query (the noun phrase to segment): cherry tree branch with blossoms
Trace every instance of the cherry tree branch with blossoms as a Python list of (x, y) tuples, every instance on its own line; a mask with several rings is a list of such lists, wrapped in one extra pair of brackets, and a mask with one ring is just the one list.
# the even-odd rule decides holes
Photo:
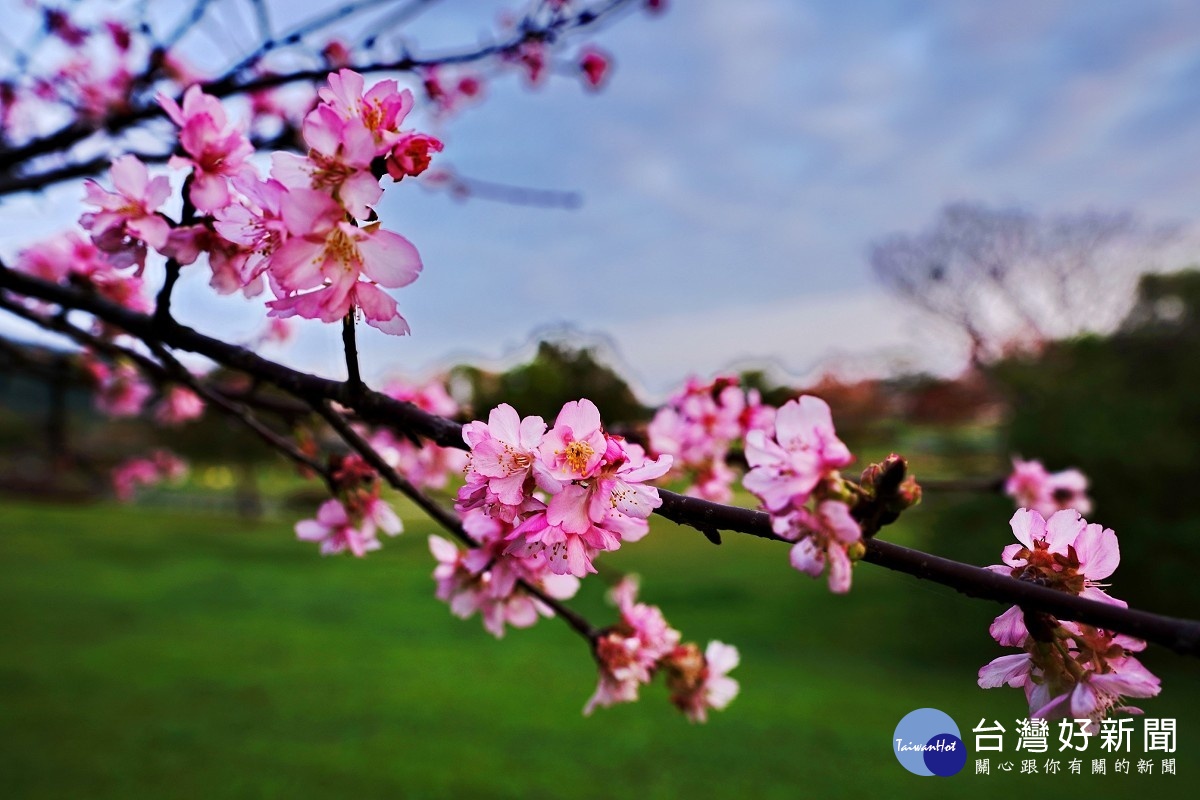
[[(175, 322), (156, 330), (152, 318), (72, 288), (48, 283), (0, 265), (0, 289), (90, 314), (136, 338), (203, 355), (228, 368), (243, 371), (307, 401), (330, 401), (354, 410), (365, 423), (389, 427), (402, 434), (411, 434), (437, 446), (464, 449), (460, 423), (425, 412), (412, 404), (367, 388), (355, 402), (347, 383), (304, 373), (264, 358), (244, 348), (208, 336)], [(865, 546), (864, 561), (952, 588), (970, 596), (1041, 610), (1147, 639), (1184, 654), (1200, 656), (1200, 622), (1108, 605), (1070, 595), (878, 539), (871, 536)], [(767, 512), (737, 507), (659, 489), (662, 504), (655, 513), (679, 524), (693, 527), (712, 539), (714, 532), (727, 531), (784, 542), (790, 541), (774, 532)]]
[[(449, 93), (435, 69), (495, 57), (535, 85), (551, 71), (547, 46), (630, 5), (623, 0), (589, 4), (549, 0), (534, 4), (506, 39), (435, 60), (401, 55), (365, 63), (336, 48), (318, 68), (279, 73), (252, 72), (277, 47), (265, 44), (215, 80), (160, 80), (161, 63), (121, 77), (127, 90), (155, 94), (154, 103), (113, 105), (112, 87), (60, 83), (90, 102), (74, 123), (0, 150), (0, 170), (55, 150), (70, 161), (70, 148), (99, 130), (114, 136), (162, 114), (171, 122), (178, 142), (165, 166), (184, 171), (178, 221), (161, 210), (174, 193), (169, 179), (129, 152), (112, 160), (106, 184), (87, 180), (80, 228), (22, 250), (11, 267), (0, 262), (0, 309), (79, 343), (102, 410), (115, 416), (139, 415), (160, 386), (159, 418), (171, 425), (213, 409), (238, 421), (305, 472), (322, 477), (331, 495), (294, 532), (324, 553), (365, 556), (404, 528), (381, 491), (384, 483), (404, 495), (466, 547), (431, 536), (436, 593), (458, 617), (478, 616), (494, 636), (556, 615), (585, 640), (597, 664), (598, 684), (584, 711), (637, 699), (639, 688), (662, 673), (674, 704), (694, 722), (727, 705), (737, 693), (737, 648), (715, 640), (702, 650), (669, 625), (661, 610), (638, 600), (636, 583), (621, 579), (611, 592), (619, 620), (606, 627), (595, 626), (566, 604), (602, 556), (648, 535), (652, 513), (694, 528), (716, 545), (730, 531), (790, 544), (790, 564), (844, 594), (859, 562), (871, 563), (1013, 606), (991, 626), (998, 644), (1022, 649), (982, 668), (979, 685), (1024, 687), (1031, 713), (1098, 717), (1125, 709), (1122, 698), (1155, 696), (1160, 685), (1135, 656), (1148, 641), (1200, 656), (1200, 623), (1130, 609), (1100, 588), (1120, 561), (1114, 532), (1082, 519), (1090, 510), (1086, 477), (1074, 470), (1050, 474), (1039, 462), (1018, 460), (1003, 487), (1021, 507), (1010, 523), (1018, 543), (1004, 548), (1000, 563), (984, 570), (878, 540), (878, 533), (921, 499), (922, 490), (898, 454), (867, 467), (856, 481), (841, 474), (855, 459), (835, 431), (831, 408), (817, 397), (802, 396), (774, 409), (730, 378), (690, 382), (657, 413), (647, 430), (647, 446), (613, 433), (587, 397), (566, 403), (552, 423), (502, 404), (465, 426), (450, 418), (458, 408), (442, 387), (371, 389), (362, 379), (356, 336), (360, 320), (390, 336), (410, 333), (392, 291), (412, 284), (425, 267), (414, 243), (386, 226), (376, 209), (385, 189), (425, 175), (444, 146), (438, 138), (403, 126), (417, 99), (392, 78), (367, 86), (362, 72), (422, 70), (426, 100), (444, 111), (479, 92), (466, 76)], [(177, 322), (171, 297), (181, 271), (206, 262), (216, 293), (263, 295), (272, 330), (293, 317), (341, 325), (347, 380), (312, 376)], [(274, 116), (297, 144), (272, 153), (266, 177), (252, 158), (262, 143), (228, 115), (221, 98), (324, 78), (299, 121), (259, 106), (253, 120)], [(249, 400), (232, 399), (183, 367), (179, 352), (191, 352), (288, 395), (300, 406), (305, 426), (291, 438), (260, 422)], [(129, 496), (136, 485), (177, 475), (181, 466), (168, 453), (122, 464), (114, 475), (118, 496)], [(730, 506), (736, 475), (729, 456), (740, 448), (747, 468), (741, 484), (760, 501), (760, 510)], [(66, 16), (47, 17), (47, 35), (80, 45), (95, 34)], [(452, 513), (426, 494), (460, 469), (464, 477)], [(577, 63), (587, 86), (600, 85), (608, 62), (591, 49)], [(172, 45), (203, 17), (209, 4), (197, 3), (165, 42)], [(295, 43), (327, 23), (319, 18), (279, 40)], [(366, 0), (331, 13), (330, 22), (376, 6)], [(687, 483), (686, 495), (651, 485), (663, 477)], [(162, 283), (152, 300), (143, 276), (161, 267)], [(275, 42), (261, 4), (255, 4), (264, 43)], [(116, 50), (128, 49), (128, 29), (107, 32)], [(336, 445), (318, 443), (316, 419), (334, 433)], [(413, 2), (391, 10), (398, 20), (429, 4)], [(45, 102), (77, 102), (51, 92)], [(34, 171), (13, 176), (29, 187)], [(89, 327), (71, 318), (90, 314)]]

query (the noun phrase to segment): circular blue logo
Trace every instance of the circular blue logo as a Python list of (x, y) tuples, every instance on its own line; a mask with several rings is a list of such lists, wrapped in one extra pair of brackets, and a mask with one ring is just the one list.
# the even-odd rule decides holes
[(898, 723), (893, 736), (893, 749), (898, 760), (908, 771), (918, 775), (947, 777), (958, 773), (965, 766), (967, 755), (958, 727), (950, 716), (939, 710), (931, 708), (922, 708), (909, 713)]

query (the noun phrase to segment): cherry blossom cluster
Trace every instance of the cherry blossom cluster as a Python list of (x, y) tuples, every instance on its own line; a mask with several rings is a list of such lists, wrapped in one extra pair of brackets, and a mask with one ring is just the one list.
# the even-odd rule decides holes
[(736, 696), (739, 686), (728, 674), (739, 662), (737, 649), (714, 640), (703, 653), (695, 644), (680, 644), (681, 634), (667, 623), (660, 609), (637, 601), (637, 583), (627, 576), (612, 589), (609, 596), (620, 612), (620, 621), (602, 632), (594, 644), (599, 670), (599, 681), (596, 691), (584, 708), (585, 715), (590, 715), (594, 709), (637, 700), (640, 686), (650, 682), (657, 672), (665, 673), (672, 702), (693, 722), (705, 722), (709, 709), (723, 710)]
[(79, 219), (92, 241), (86, 242), (73, 231), (22, 252), (17, 268), (57, 282), (86, 282), (115, 302), (142, 312), (151, 308), (142, 291), (141, 277), (149, 252), (157, 252), (184, 267), (206, 254), (215, 290), (222, 293), (241, 291), (251, 297), (269, 286), (274, 297), (267, 304), (271, 318), (300, 317), (335, 322), (357, 309), (368, 324), (392, 334), (406, 334), (410, 328), (386, 289), (412, 284), (423, 268), (416, 250), (406, 238), (379, 226), (374, 208), (383, 193), (380, 175), (397, 180), (423, 173), (442, 145), (435, 138), (401, 127), (413, 103), (411, 92), (386, 79), (366, 90), (362, 75), (341, 69), (318, 92), (321, 101), (304, 119), (301, 131), (307, 154), (274, 153), (269, 177), (261, 178), (250, 158), (255, 149), (242, 128), (231, 123), (221, 102), (194, 85), (183, 94), (182, 104), (162, 94), (158, 102), (179, 130), (179, 150), (169, 166), (190, 171), (184, 181), (194, 218), (175, 222), (161, 210), (172, 194), (168, 176), (151, 177), (145, 164), (131, 154), (115, 159), (109, 173), (112, 191), (91, 180), (85, 183), (85, 202), (94, 208)]
[[(1110, 712), (1141, 713), (1139, 709), (1124, 705), (1123, 698), (1150, 698), (1160, 692), (1160, 682), (1133, 654), (1145, 648), (1145, 641), (1071, 621), (1061, 621), (1043, 612), (1024, 611), (1016, 605), (996, 618), (989, 631), (1001, 646), (1020, 648), (1022, 652), (997, 658), (979, 670), (978, 683), (983, 689), (1007, 685), (1024, 690), (1032, 717), (1088, 719), (1094, 731)], [(1058, 510), (1047, 520), (1037, 510), (1019, 509), (1010, 522), (1018, 543), (1003, 548), (1002, 564), (989, 567), (992, 571), (1086, 598), (1125, 607), (1125, 603), (1107, 594), (1099, 582), (1113, 574), (1121, 559), (1115, 532), (1084, 520), (1076, 510)]]
[(551, 429), (537, 415), (523, 418), (506, 403), (492, 410), (488, 422), (473, 421), (462, 428), (470, 452), (465, 485), (459, 490), (457, 508), (462, 512), (481, 509), (487, 514), (512, 525), (505, 554), (516, 559), (545, 558), (552, 572), (582, 577), (596, 570), (591, 561), (599, 552), (617, 550), (624, 541), (636, 541), (648, 533), (647, 517), (662, 503), (656, 489), (644, 483), (665, 475), (672, 463), (670, 455), (649, 460), (641, 447), (604, 431), (597, 407), (587, 398), (565, 404)]
[(770, 430), (776, 410), (763, 404), (757, 391), (742, 389), (736, 376), (721, 376), (708, 384), (692, 378), (660, 408), (647, 428), (651, 452), (670, 455), (674, 458), (672, 476), (687, 481), (687, 494), (718, 502), (729, 502), (732, 498), (732, 488), (736, 475), (728, 463), (730, 454), (751, 430)]
[[(397, 435), (390, 429), (383, 428), (369, 435), (369, 442), (385, 461), (418, 488), (444, 489), (448, 486), (451, 476), (461, 474), (467, 463), (467, 455), (460, 449), (443, 447), (430, 443), (419, 443)], [(456, 417), (460, 411), (459, 405), (450, 395), (443, 380), (435, 379), (421, 384), (409, 384), (402, 381), (393, 381), (384, 387), (383, 392), (398, 400), (411, 403), (423, 411), (447, 418)]]
[(166, 481), (171, 482), (180, 482), (186, 477), (188, 470), (186, 463), (169, 451), (160, 449), (153, 452), (147, 457), (132, 458), (121, 463), (112, 470), (111, 477), (115, 495), (120, 502), (128, 502), (133, 500), (138, 486), (147, 487)]
[(837, 470), (854, 461), (850, 451), (837, 437), (828, 404), (815, 396), (803, 396), (788, 402), (778, 409), (772, 425), (766, 430), (750, 430), (746, 436), (746, 458), (750, 468), (743, 481), (745, 488), (758, 497), (771, 517), (773, 532), (796, 543), (791, 551), (791, 563), (797, 569), (817, 578), (828, 568), (828, 582), (831, 592), (844, 593), (850, 590), (852, 564), (862, 553), (862, 530), (850, 511), (856, 497)]
[(360, 558), (368, 552), (380, 549), (378, 531), (394, 536), (402, 532), (401, 521), (389, 504), (381, 498), (379, 475), (358, 455), (347, 455), (336, 459), (330, 471), (330, 480), (335, 496), (320, 505), (315, 519), (302, 520), (295, 525), (297, 539), (319, 543), (321, 555), (332, 555), (347, 551)]
[(1039, 460), (1026, 461), (1013, 458), (1013, 471), (1005, 482), (1004, 490), (1007, 495), (1013, 498), (1018, 508), (1029, 508), (1048, 518), (1059, 510), (1073, 509), (1083, 516), (1092, 511), (1092, 502), (1087, 495), (1088, 481), (1086, 476), (1078, 469), (1070, 469), (1055, 473), (1049, 473)]
[(507, 556), (512, 525), (477, 508), (464, 514), (462, 527), (476, 545), (461, 551), (454, 543), (435, 535), (429, 537), (430, 549), (438, 563), (433, 575), (437, 583), (436, 597), (448, 604), (453, 614), (465, 620), (477, 613), (481, 615), (485, 629), (498, 638), (504, 635), (506, 624), (516, 628), (530, 627), (542, 616), (553, 616), (552, 610), (525, 588), (530, 585), (551, 598), (562, 600), (572, 598), (580, 586), (576, 576), (553, 573), (544, 554), (518, 559)]

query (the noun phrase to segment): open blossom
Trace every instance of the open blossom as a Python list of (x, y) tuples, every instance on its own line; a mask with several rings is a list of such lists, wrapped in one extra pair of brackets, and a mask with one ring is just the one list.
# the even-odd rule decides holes
[(400, 136), (400, 126), (413, 106), (413, 96), (410, 90), (399, 90), (396, 80), (385, 80), (377, 83), (364, 93), (364, 79), (362, 75), (348, 69), (342, 69), (328, 76), (328, 85), (317, 90), (319, 97), (344, 121), (359, 124), (370, 133), (375, 143), (375, 155), (381, 155), (389, 149)]
[(187, 464), (167, 450), (157, 450), (148, 457), (133, 458), (123, 462), (113, 469), (111, 477), (116, 497), (120, 502), (128, 502), (133, 499), (138, 486), (152, 486), (165, 480), (178, 481), (187, 475)]
[(680, 641), (680, 633), (669, 626), (659, 608), (636, 602), (637, 584), (626, 577), (611, 591), (611, 596), (618, 606), (621, 616), (621, 622), (605, 631), (596, 642), (596, 653), (599, 663), (599, 683), (595, 693), (585, 706), (584, 714), (589, 716), (596, 707), (607, 707), (620, 702), (633, 702), (638, 698), (638, 687), (649, 682), (658, 668), (660, 660), (673, 651)]
[(302, 126), (302, 136), (310, 149), (306, 156), (278, 152), (273, 154), (271, 175), (290, 189), (300, 188), (317, 190), (336, 199), (355, 219), (366, 220), (371, 216), (371, 207), (381, 198), (383, 190), (371, 169), (371, 163), (376, 155), (376, 146), (372, 133), (357, 121), (345, 119), (327, 104), (321, 104), (306, 116)]
[(450, 605), (452, 613), (464, 620), (479, 612), (486, 630), (498, 638), (504, 635), (506, 625), (518, 628), (530, 627), (540, 616), (553, 617), (552, 610), (521, 587), (520, 581), (535, 586), (553, 599), (568, 599), (578, 591), (579, 581), (572, 576), (556, 575), (548, 572), (544, 559), (519, 560), (504, 558), (506, 524), (477, 510), (469, 513), (463, 519), (464, 529), (481, 546), (464, 551), (442, 537), (430, 536), (430, 550), (439, 563), (433, 575), (438, 584), (437, 597)]
[(762, 404), (758, 391), (742, 389), (736, 376), (720, 376), (708, 384), (691, 377), (681, 391), (672, 396), (658, 411), (647, 429), (651, 452), (673, 456), (673, 474), (688, 481), (687, 494), (718, 502), (730, 502), (735, 473), (726, 462), (732, 448), (752, 429), (768, 430), (772, 425), (775, 409)]
[[(640, 447), (624, 443), (621, 438), (602, 435), (606, 439), (596, 470), (587, 469), (585, 457), (574, 467), (564, 463), (550, 469), (551, 475), (581, 468), (590, 474), (589, 479), (564, 482), (554, 489), (548, 505), (542, 510), (536, 508), (508, 537), (513, 541), (508, 552), (525, 557), (540, 553), (546, 557), (553, 572), (581, 576), (596, 571), (591, 561), (598, 552), (617, 550), (624, 541), (638, 541), (648, 532), (647, 517), (662, 503), (656, 488), (644, 485), (644, 481), (660, 477), (668, 471), (671, 461), (668, 455), (649, 461)], [(590, 410), (581, 411), (574, 402), (564, 407), (567, 421), (575, 420), (585, 433), (590, 433)], [(560, 449), (552, 444), (551, 431), (544, 440), (538, 454), (543, 457), (548, 453), (557, 459)], [(563, 426), (567, 432), (560, 435), (568, 448), (585, 440), (572, 439), (570, 429)], [(591, 401), (578, 401), (593, 407)]]
[(1089, 525), (1076, 511), (1070, 509), (1056, 512), (1046, 521), (1038, 511), (1019, 509), (1009, 522), (1019, 543), (1006, 546), (1002, 552), (1003, 565), (989, 566), (990, 570), (1022, 580), (1030, 581), (1095, 600), (1125, 606), (1123, 602), (1111, 597), (1100, 588), (1099, 581), (1110, 576), (1119, 564), (1120, 556), (1117, 538), (1113, 530), (1094, 523)]
[(1141, 713), (1140, 709), (1124, 705), (1124, 698), (1144, 698), (1156, 696), (1161, 690), (1161, 681), (1131, 654), (1145, 648), (1144, 641), (1088, 626), (1068, 622), (1062, 624), (1056, 637), (1058, 643), (1027, 640), (1022, 653), (999, 657), (980, 669), (977, 684), (982, 688), (997, 688), (1005, 685), (1024, 690), (1031, 717), (1053, 719), (1066, 717), (1091, 720), (1091, 732), (1096, 733), (1099, 721), (1112, 712)]
[(462, 511), (479, 509), (512, 525), (506, 556), (522, 559), (544, 558), (553, 572), (581, 577), (596, 570), (591, 561), (598, 552), (618, 549), (624, 541), (636, 541), (648, 531), (647, 516), (662, 503), (657, 491), (644, 482), (665, 475), (671, 464), (669, 455), (650, 461), (641, 448), (604, 433), (597, 407), (585, 399), (566, 403), (549, 432), (540, 416), (522, 419), (512, 407), (504, 404), (491, 411), (487, 425), (478, 421), (464, 425), (463, 434), (471, 452), (464, 486), (459, 490), (457, 508)]
[(158, 250), (166, 246), (171, 226), (157, 211), (170, 194), (170, 183), (164, 175), (150, 179), (146, 166), (132, 154), (115, 159), (110, 170), (110, 176), (116, 191), (111, 193), (92, 180), (85, 181), (85, 202), (98, 207), (99, 211), (86, 213), (80, 217), (80, 224), (90, 232), (93, 241), (99, 249), (107, 253), (114, 267), (127, 267), (136, 264), (140, 269), (144, 267), (147, 247)]
[(158, 94), (158, 101), (172, 121), (180, 127), (179, 142), (187, 157), (173, 156), (169, 163), (173, 167), (191, 166), (193, 170), (189, 198), (199, 212), (209, 213), (228, 205), (231, 199), (227, 180), (238, 175), (253, 174), (253, 167), (246, 161), (255, 149), (243, 132), (230, 125), (220, 100), (204, 93), (198, 85), (193, 85), (184, 93), (182, 107), (173, 99), (163, 94)]
[(783, 405), (776, 414), (774, 436), (760, 430), (750, 431), (746, 437), (746, 458), (751, 468), (744, 480), (745, 487), (761, 499), (769, 512), (777, 512), (790, 507), (797, 508), (803, 505), (821, 480), (838, 468), (848, 465), (853, 459), (848, 449), (836, 436), (829, 407), (823, 400), (812, 396), (804, 396)]
[(1005, 483), (1005, 493), (1014, 499), (1019, 507), (1032, 509), (1047, 517), (1060, 510), (1073, 509), (1085, 515), (1091, 512), (1092, 504), (1086, 494), (1088, 483), (1086, 476), (1078, 470), (1072, 469), (1050, 474), (1039, 461), (1027, 461), (1013, 459), (1014, 470)]
[(545, 435), (538, 449), (538, 456), (550, 476), (560, 481), (587, 479), (594, 473), (604, 456), (607, 445), (598, 409), (590, 400), (583, 399), (566, 403), (556, 419), (554, 427)]
[(793, 567), (814, 577), (820, 577), (827, 564), (829, 569), (828, 581), (830, 590), (835, 593), (846, 593), (850, 590), (852, 560), (848, 551), (860, 543), (862, 538), (860, 525), (851, 515), (849, 507), (843, 501), (827, 500), (817, 504), (814, 514), (805, 509), (795, 512), (796, 519), (789, 522), (804, 534), (792, 549), (790, 559)]
[(845, 498), (838, 493), (840, 478), (837, 470), (854, 460), (849, 451), (836, 435), (828, 405), (817, 397), (804, 396), (783, 405), (775, 415), (773, 431), (751, 430), (746, 436), (746, 457), (751, 469), (743, 481), (746, 488), (759, 497), (770, 514), (773, 529), (777, 534), (797, 542), (791, 553), (791, 563), (798, 570), (818, 578), (828, 566), (830, 590), (836, 593), (845, 593), (850, 589), (852, 564), (861, 547), (861, 528)]
[(204, 404), (200, 397), (188, 388), (177, 386), (172, 386), (165, 392), (162, 400), (155, 413), (155, 417), (158, 422), (165, 425), (178, 425), (197, 418), (203, 414)]
[[(1002, 645), (1020, 648), (1024, 652), (998, 657), (979, 670), (978, 683), (984, 689), (1006, 685), (1024, 689), (1031, 716), (1047, 718), (1069, 717), (1092, 720), (1093, 727), (1111, 711), (1141, 713), (1121, 704), (1124, 697), (1150, 697), (1159, 693), (1160, 683), (1132, 654), (1145, 648), (1143, 640), (1046, 615), (1036, 615), (1031, 623), (1025, 611), (1014, 606), (996, 618), (989, 630), (994, 639)], [(1010, 522), (1018, 543), (1003, 548), (1002, 564), (989, 567), (992, 571), (1067, 593), (1117, 605), (1126, 605), (1101, 590), (1097, 581), (1109, 577), (1120, 563), (1116, 533), (1097, 524), (1089, 524), (1071, 509), (1056, 512), (1047, 521), (1035, 510), (1019, 509)]]
[[(418, 487), (440, 489), (447, 487), (451, 474), (460, 474), (466, 469), (469, 459), (462, 449), (443, 447), (430, 443), (418, 445), (406, 438), (395, 435), (387, 428), (376, 431), (370, 438), (371, 444), (385, 461)], [(412, 403), (424, 411), (444, 417), (453, 417), (459, 413), (459, 406), (448, 393), (442, 380), (432, 380), (424, 384), (416, 385), (393, 381), (383, 388), (386, 394), (398, 400)]]
[(230, 181), (240, 196), (240, 200), (214, 212), (214, 229), (224, 239), (239, 246), (246, 254), (242, 282), (247, 285), (256, 279), (268, 265), (270, 257), (290, 235), (282, 214), (282, 201), (288, 189), (275, 179), (261, 180), (240, 176)]
[(83, 365), (96, 385), (95, 402), (97, 409), (106, 414), (116, 417), (127, 417), (139, 415), (152, 393), (151, 387), (143, 381), (136, 368), (124, 362), (112, 367), (100, 361), (86, 359)]
[(702, 654), (696, 645), (688, 644), (677, 647), (663, 662), (667, 672), (667, 684), (671, 694), (671, 701), (693, 722), (706, 722), (708, 709), (724, 710), (738, 694), (739, 683), (727, 675), (739, 664), (740, 658), (737, 647), (712, 640)]
[(335, 498), (324, 502), (319, 508), (316, 518), (298, 522), (294, 528), (298, 539), (321, 543), (321, 555), (333, 555), (347, 550), (360, 558), (368, 552), (380, 549), (381, 545), (376, 535), (376, 524), (366, 517), (357, 523), (352, 522), (343, 504)]
[(312, 190), (292, 189), (281, 201), (282, 217), (290, 236), (270, 257), (269, 269), (274, 280), (289, 295), (268, 303), (271, 316), (285, 317), (298, 316), (331, 322), (344, 318), (351, 308), (360, 308), (369, 324), (387, 333), (405, 334), (409, 329), (394, 300), (377, 287), (399, 288), (413, 282), (423, 267), (416, 250), (406, 238), (377, 226), (358, 227), (346, 221), (341, 208), (326, 195)]
[(533, 416), (522, 419), (511, 405), (501, 404), (491, 411), (487, 423), (473, 421), (463, 427), (463, 437), (471, 450), (466, 483), (458, 493), (458, 509), (463, 510), (484, 507), (490, 512), (510, 521), (522, 508), (532, 491), (531, 483), (538, 447), (546, 430), (546, 424), (541, 417)]

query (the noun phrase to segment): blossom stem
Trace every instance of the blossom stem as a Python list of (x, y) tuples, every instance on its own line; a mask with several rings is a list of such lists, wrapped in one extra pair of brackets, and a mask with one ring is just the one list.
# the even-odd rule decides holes
[(347, 369), (348, 381), (351, 392), (356, 395), (361, 394), (364, 389), (360, 371), (356, 339), (356, 308), (352, 307), (342, 321), (342, 337)]

